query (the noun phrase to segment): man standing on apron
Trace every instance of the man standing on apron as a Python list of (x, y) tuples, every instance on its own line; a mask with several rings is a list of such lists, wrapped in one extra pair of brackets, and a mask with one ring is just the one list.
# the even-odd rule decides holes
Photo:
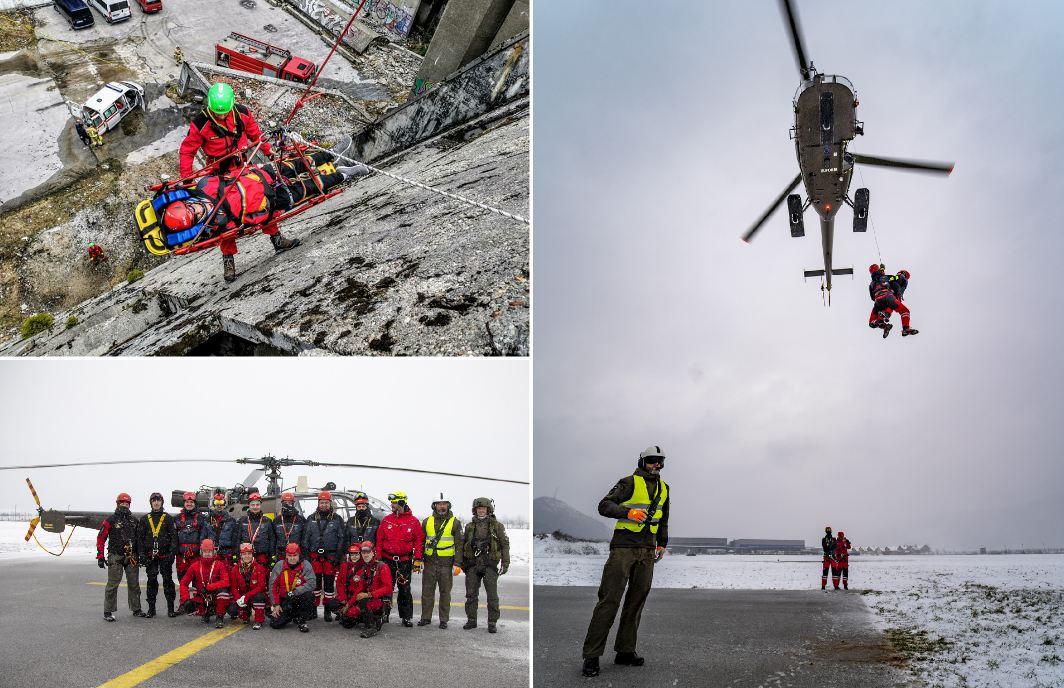
[(599, 658), (604, 652), (608, 635), (623, 597), (624, 603), (615, 643), (616, 656), (613, 663), (628, 666), (643, 666), (644, 658), (636, 654), (637, 634), (642, 610), (652, 584), (654, 564), (664, 556), (668, 538), (669, 489), (659, 475), (666, 457), (659, 446), (651, 446), (640, 453), (637, 470), (631, 475), (622, 478), (599, 503), (598, 511), (604, 517), (617, 519), (608, 559), (604, 567), (596, 605), (583, 647), (583, 675), (591, 677), (599, 674)]
[(450, 602), (453, 579), (460, 571), (463, 545), (462, 536), (462, 524), (451, 511), (451, 502), (440, 493), (440, 498), (432, 503), (432, 513), (423, 521), (422, 526), (425, 533), (424, 554), (424, 570), (422, 576), (422, 596), (421, 617), (416, 625), (425, 626), (430, 624), (434, 603), (435, 591), (438, 584), (440, 593), (439, 606), (439, 627), (446, 630), (449, 618)]

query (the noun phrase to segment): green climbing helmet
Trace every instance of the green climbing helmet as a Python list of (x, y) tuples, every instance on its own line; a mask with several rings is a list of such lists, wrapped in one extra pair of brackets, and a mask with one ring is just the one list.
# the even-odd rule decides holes
[(234, 92), (231, 86), (225, 83), (215, 83), (210, 88), (207, 95), (207, 102), (209, 110), (218, 115), (226, 115), (234, 108), (235, 98)]

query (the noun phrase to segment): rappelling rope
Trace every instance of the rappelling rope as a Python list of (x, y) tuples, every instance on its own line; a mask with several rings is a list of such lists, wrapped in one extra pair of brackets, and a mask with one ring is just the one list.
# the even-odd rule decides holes
[[(873, 232), (872, 231), (877, 251), (878, 261), (880, 265), (884, 264), (875, 228), (875, 224), (873, 219), (869, 217)], [(862, 188), (866, 186), (863, 176), (863, 172), (859, 166), (858, 171), (861, 178), (861, 182)]]
[(53, 556), (59, 556), (64, 552), (71, 540), (77, 525), (71, 527), (71, 531), (64, 543), (61, 535), (60, 540), (62, 547), (58, 553), (52, 552), (42, 545), (38, 539), (35, 533), (32, 535), (33, 539), (40, 549)]
[[(363, 165), (373, 171), (407, 184), (483, 209), (526, 224), (531, 222), (526, 218), (477, 201), (430, 186), (381, 169), (341, 154), (332, 154), (337, 157), (355, 164)], [(329, 150), (305, 141), (297, 132), (289, 135), (299, 143), (320, 151), (329, 152)]]

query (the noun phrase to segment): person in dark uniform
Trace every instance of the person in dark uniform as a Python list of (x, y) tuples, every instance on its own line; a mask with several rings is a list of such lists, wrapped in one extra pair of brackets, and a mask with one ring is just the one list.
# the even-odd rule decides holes
[(665, 455), (659, 446), (651, 446), (640, 453), (637, 470), (631, 475), (622, 478), (599, 503), (599, 515), (617, 520), (598, 594), (598, 598), (583, 646), (583, 675), (590, 677), (599, 675), (599, 658), (604, 652), (607, 639), (623, 597), (624, 602), (614, 646), (616, 651), (615, 664), (630, 666), (642, 666), (645, 659), (636, 653), (638, 627), (643, 607), (652, 584), (654, 564), (664, 556), (668, 540), (669, 489), (659, 474), (665, 463)]
[(836, 540), (833, 535), (831, 526), (825, 526), (825, 535), (822, 539), (823, 559), (822, 578), (821, 576), (822, 590), (826, 590), (827, 580), (828, 582), (829, 571), (833, 568), (836, 544)]
[(91, 146), (91, 140), (89, 137), (86, 129), (81, 119), (78, 117), (75, 121), (75, 129), (79, 138), (86, 148)]
[(148, 606), (147, 618), (155, 618), (160, 574), (162, 578), (164, 594), (167, 605), (167, 612), (170, 619), (178, 615), (175, 610), (176, 590), (173, 574), (174, 563), (178, 548), (177, 535), (174, 518), (163, 510), (164, 500), (162, 493), (154, 492), (150, 496), (151, 511), (140, 518), (138, 527), (137, 546), (137, 557), (140, 563), (145, 566), (147, 585), (146, 597)]

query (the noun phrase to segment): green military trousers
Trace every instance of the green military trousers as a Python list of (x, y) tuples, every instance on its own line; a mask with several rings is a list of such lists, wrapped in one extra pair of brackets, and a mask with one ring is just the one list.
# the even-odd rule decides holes
[(583, 658), (603, 656), (608, 636), (623, 596), (623, 607), (614, 645), (616, 652), (636, 652), (637, 636), (642, 610), (652, 584), (655, 552), (649, 548), (613, 548), (604, 567), (598, 594), (598, 602), (594, 610), (583, 647)]
[(128, 604), (130, 611), (135, 612), (141, 611), (141, 598), (139, 584), (139, 572), (138, 567), (130, 564), (127, 558), (113, 553), (109, 553), (107, 559), (108, 580), (105, 589), (105, 612), (117, 612), (117, 590), (125, 573), (128, 596)]
[(439, 601), (439, 620), (446, 623), (449, 619), (450, 603), (453, 584), (453, 557), (444, 557), (426, 556), (424, 562), (424, 568), (422, 574), (421, 620), (431, 620), (434, 604), (435, 590), (438, 585), (440, 594)]
[(480, 584), (482, 580), (487, 596), (488, 618), (488, 624), (496, 623), (500, 617), (500, 604), (498, 592), (498, 569), (496, 564), (487, 563), (465, 568), (466, 594), (465, 610), (468, 620), (477, 621)]

